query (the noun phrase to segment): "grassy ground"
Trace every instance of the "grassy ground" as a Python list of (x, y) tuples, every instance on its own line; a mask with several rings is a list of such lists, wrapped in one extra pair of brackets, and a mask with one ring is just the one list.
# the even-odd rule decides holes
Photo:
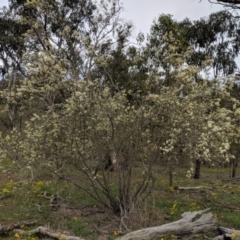
[[(100, 206), (93, 200), (72, 186), (62, 181), (49, 181), (45, 180), (31, 181), (19, 181), (17, 177), (11, 176), (16, 181), (8, 179), (7, 175), (0, 174), (0, 224), (3, 225), (14, 223), (25, 220), (38, 220), (37, 226), (41, 225), (48, 227), (57, 232), (61, 231), (65, 231), (77, 236), (81, 236), (87, 239), (103, 239), (110, 240), (115, 238), (114, 231), (118, 231), (119, 223), (119, 219)], [(183, 191), (168, 187), (167, 176), (163, 174), (159, 175), (153, 192), (147, 203), (136, 206), (135, 211), (126, 219), (126, 223), (130, 230), (159, 225), (179, 219), (184, 211), (192, 211), (200, 209), (211, 208), (214, 215), (218, 220), (219, 225), (236, 229), (240, 229), (240, 186), (238, 180), (228, 180), (230, 170), (227, 168), (203, 168), (200, 180), (188, 179), (185, 176), (185, 171), (180, 172), (174, 179), (174, 186), (205, 186), (206, 188), (199, 190), (185, 190)], [(58, 196), (61, 202), (61, 207), (57, 209), (52, 207), (48, 198), (41, 193), (45, 191), (50, 195), (54, 195)], [(7, 235), (0, 236), (1, 239), (7, 240), (16, 238), (12, 232)], [(20, 239), (38, 239), (31, 236)], [(21, 229), (31, 229), (35, 227), (28, 227), (22, 226)]]

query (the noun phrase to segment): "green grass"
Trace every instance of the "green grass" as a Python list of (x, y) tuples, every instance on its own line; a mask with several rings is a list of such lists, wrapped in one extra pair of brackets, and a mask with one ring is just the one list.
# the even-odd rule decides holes
[[(55, 231), (66, 231), (73, 235), (84, 237), (86, 239), (115, 239), (113, 232), (118, 230), (119, 224), (119, 219), (103, 208), (93, 199), (75, 187), (63, 181), (56, 180), (26, 181), (22, 182), (17, 179), (10, 181), (4, 174), (0, 174), (0, 213), (0, 224), (3, 225), (34, 219), (39, 222), (28, 230), (40, 225), (46, 226)], [(202, 175), (200, 180), (188, 179), (184, 176), (186, 170), (180, 169), (178, 174), (174, 180), (174, 186), (203, 186), (206, 188), (199, 190), (177, 190), (168, 187), (167, 174), (159, 174), (153, 193), (144, 204), (137, 204), (134, 211), (126, 221), (128, 228), (133, 230), (146, 227), (159, 225), (180, 219), (183, 212), (210, 208), (217, 220), (219, 225), (236, 229), (240, 229), (240, 187), (238, 181), (226, 181), (229, 175), (229, 169), (223, 168), (216, 169), (202, 168)], [(41, 195), (45, 190), (49, 196), (57, 195), (61, 197), (61, 208), (56, 210), (50, 206), (50, 200)], [(0, 238), (5, 240), (14, 239), (13, 232)], [(116, 191), (116, 184), (113, 182), (112, 186)]]

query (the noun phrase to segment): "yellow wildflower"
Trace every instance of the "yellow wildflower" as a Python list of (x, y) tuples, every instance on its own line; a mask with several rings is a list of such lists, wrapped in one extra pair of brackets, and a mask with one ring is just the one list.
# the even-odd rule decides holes
[(235, 232), (234, 231), (231, 235), (232, 239), (234, 239), (239, 236), (239, 233)]
[(19, 233), (15, 233), (14, 237), (16, 238), (20, 238), (20, 234)]
[(78, 220), (78, 218), (77, 217), (73, 217), (73, 220), (77, 222)]
[(120, 233), (118, 231), (114, 231), (113, 234), (115, 236), (119, 236)]
[(177, 210), (177, 205), (178, 204), (174, 203), (171, 209), (171, 210), (170, 214), (173, 215)]
[(211, 195), (215, 200), (217, 196), (216, 193), (211, 193)]
[(195, 203), (191, 203), (190, 206), (190, 211), (195, 211), (197, 208), (197, 204)]
[(36, 181), (33, 187), (33, 188), (35, 192), (39, 192), (43, 190), (45, 183), (44, 185), (44, 181), (37, 181), (37, 183)]
[(6, 188), (3, 188), (2, 192), (5, 193), (10, 193), (10, 190), (9, 189), (5, 187)]

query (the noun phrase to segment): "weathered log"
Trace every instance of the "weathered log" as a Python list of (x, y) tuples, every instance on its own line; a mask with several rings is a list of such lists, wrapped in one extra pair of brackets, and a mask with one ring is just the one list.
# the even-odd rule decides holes
[(85, 240), (82, 238), (73, 236), (69, 236), (61, 233), (60, 232), (56, 233), (52, 231), (45, 227), (40, 226), (35, 229), (27, 231), (21, 230), (22, 229), (17, 229), (13, 230), (14, 232), (19, 234), (23, 236), (29, 235), (40, 234), (43, 236), (45, 236), (49, 237), (53, 239), (57, 239), (72, 240)]
[(23, 221), (19, 222), (6, 225), (0, 225), (0, 233), (6, 233), (11, 231), (17, 228), (19, 228), (24, 225), (25, 226), (31, 226), (36, 224), (38, 222), (35, 220), (31, 220), (33, 221)]
[(211, 209), (205, 209), (205, 210), (190, 212), (186, 212), (181, 215), (182, 219), (171, 223), (165, 224), (160, 226), (147, 228), (131, 232), (117, 239), (118, 240), (153, 240), (164, 237), (172, 235), (179, 237), (185, 236), (185, 237), (204, 233), (211, 232), (217, 229), (215, 224), (216, 220), (211, 212), (208, 211)]

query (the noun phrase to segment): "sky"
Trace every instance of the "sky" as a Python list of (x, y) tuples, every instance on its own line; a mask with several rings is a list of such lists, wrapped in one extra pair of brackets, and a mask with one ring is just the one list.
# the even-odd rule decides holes
[(8, 1), (9, 0), (0, 0), (0, 7), (5, 6), (7, 5)]

